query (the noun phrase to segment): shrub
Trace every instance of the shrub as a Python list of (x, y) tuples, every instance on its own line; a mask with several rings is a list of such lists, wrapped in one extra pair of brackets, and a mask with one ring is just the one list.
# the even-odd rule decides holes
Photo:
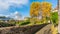
[(4, 23), (0, 23), (0, 27), (4, 27), (15, 26), (15, 24)]
[(54, 25), (58, 25), (58, 12), (51, 12), (51, 21), (52, 21)]

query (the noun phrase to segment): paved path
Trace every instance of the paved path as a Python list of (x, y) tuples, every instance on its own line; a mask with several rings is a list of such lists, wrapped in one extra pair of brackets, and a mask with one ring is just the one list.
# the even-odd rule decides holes
[[(8, 27), (4, 27), (0, 28), (0, 34), (35, 34), (35, 33), (38, 34), (49, 34), (50, 33), (51, 34), (50, 31), (51, 24), (41, 24), (43, 25), (39, 25), (27, 26), (19, 26), (21, 27), (17, 26)], [(18, 33), (16, 33), (16, 32), (17, 32)]]
[(0, 34), (35, 34), (35, 32), (36, 32), (47, 25), (49, 24), (40, 24), (42, 25), (38, 25), (26, 26), (16, 26), (8, 27), (4, 27), (0, 28)]
[(51, 29), (52, 24), (48, 24), (48, 25), (44, 27), (37, 32), (35, 33), (38, 34), (51, 34), (50, 27)]

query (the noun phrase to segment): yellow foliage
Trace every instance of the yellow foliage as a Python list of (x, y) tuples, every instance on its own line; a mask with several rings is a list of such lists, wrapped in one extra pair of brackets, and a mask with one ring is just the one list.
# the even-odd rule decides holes
[(57, 29), (56, 26), (55, 28), (53, 24), (51, 27), (52, 34), (57, 34)]
[(43, 16), (50, 16), (50, 12), (52, 8), (51, 6), (53, 5), (49, 4), (51, 3), (45, 2), (40, 3), (42, 4), (41, 8)]
[[(39, 18), (37, 18), (39, 15), (40, 11), (42, 11), (41, 15), (42, 14), (43, 19), (39, 21), (45, 20), (44, 21), (45, 24), (46, 20), (46, 16), (49, 16), (50, 18), (50, 13), (52, 6), (51, 8), (52, 5), (50, 3), (46, 2), (41, 2), (43, 3), (37, 2), (33, 2), (30, 7), (30, 16), (32, 17), (36, 17), (36, 20)], [(31, 19), (33, 22), (35, 19)]]
[(50, 3), (46, 2), (41, 2), (43, 3), (38, 2), (34, 2), (31, 4), (30, 11), (30, 16), (34, 16), (32, 15), (37, 16), (38, 16), (39, 11), (43, 11), (42, 12), (43, 15), (41, 16), (50, 16), (50, 12), (52, 8), (51, 6), (52, 6)]
[(30, 11), (30, 16), (34, 16), (32, 15), (37, 16), (38, 16), (38, 15), (40, 8), (40, 2), (34, 2), (31, 4)]

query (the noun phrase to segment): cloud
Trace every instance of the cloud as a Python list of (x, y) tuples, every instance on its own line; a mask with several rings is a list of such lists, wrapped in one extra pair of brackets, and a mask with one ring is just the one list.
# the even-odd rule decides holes
[(2, 14), (0, 14), (0, 16), (5, 16)]
[(13, 12), (15, 13), (11, 13), (8, 15), (0, 14), (0, 16), (3, 16), (12, 18), (16, 20), (23, 20), (25, 18), (21, 15), (23, 14), (21, 14), (17, 11)]
[[(22, 15), (17, 12), (19, 11), (14, 11), (16, 12), (12, 13), (9, 11), (11, 9), (8, 9), (12, 6), (17, 7), (22, 7), (22, 5), (27, 5), (29, 2), (29, 0), (0, 0), (0, 16), (12, 17), (18, 19), (22, 19), (21, 16)], [(10, 14), (6, 15), (5, 14), (9, 13), (10, 12)], [(16, 16), (16, 14), (17, 14), (17, 15)]]
[(10, 15), (14, 16), (15, 18), (19, 18), (23, 16), (17, 11), (16, 11)]
[(21, 14), (17, 11), (15, 11), (15, 12), (10, 14), (9, 17), (10, 17), (16, 20), (21, 20), (25, 18), (21, 15), (23, 14)]
[(28, 4), (29, 1), (27, 0), (0, 0), (0, 11), (7, 10), (10, 6), (14, 5), (15, 6), (25, 5)]
[(28, 0), (6, 0), (7, 3), (11, 3), (18, 4), (27, 4), (28, 2)]

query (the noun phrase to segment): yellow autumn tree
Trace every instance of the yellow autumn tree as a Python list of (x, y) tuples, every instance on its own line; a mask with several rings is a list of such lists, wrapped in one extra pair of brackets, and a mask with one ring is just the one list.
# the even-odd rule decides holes
[[(32, 17), (31, 20), (32, 21), (37, 22), (37, 17), (39, 13), (40, 9), (40, 2), (34, 2), (31, 4), (30, 11), (30, 16)], [(35, 22), (35, 24), (36, 24), (36, 23)]]
[[(42, 2), (41, 4), (40, 2), (34, 2), (31, 4), (31, 7), (30, 7), (30, 15), (32, 18), (34, 18), (34, 19), (31, 19), (32, 21), (35, 20), (35, 21), (37, 20), (38, 22), (39, 18), (36, 17), (41, 16), (39, 14), (42, 11), (41, 15), (42, 13), (43, 21), (45, 21), (46, 20), (46, 17), (50, 17), (50, 11), (51, 11), (51, 8), (53, 8), (51, 7), (52, 5), (50, 3), (47, 2)], [(36, 19), (36, 20), (35, 19)]]
[(46, 2), (42, 2), (41, 6), (42, 4), (41, 8), (42, 12), (42, 14), (45, 18), (45, 16), (50, 16), (50, 12), (52, 8), (52, 7), (51, 3)]
[(34, 16), (32, 17), (38, 16), (38, 15), (40, 8), (40, 2), (34, 2), (31, 4), (30, 11), (30, 16)]
[(52, 7), (51, 3), (46, 2), (42, 2), (41, 4), (41, 8), (43, 19), (46, 23), (47, 22), (46, 19), (47, 16), (50, 20), (50, 12), (52, 8)]

